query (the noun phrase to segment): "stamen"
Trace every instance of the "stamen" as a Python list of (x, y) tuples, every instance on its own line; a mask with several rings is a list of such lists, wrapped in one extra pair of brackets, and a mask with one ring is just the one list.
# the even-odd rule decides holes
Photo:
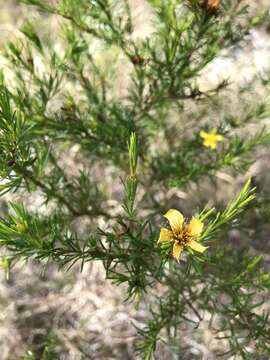
[(178, 243), (180, 245), (184, 247), (184, 248), (187, 247), (187, 246), (189, 242), (191, 237), (190, 236), (188, 229), (184, 228), (180, 233), (176, 234), (174, 234), (174, 241)]

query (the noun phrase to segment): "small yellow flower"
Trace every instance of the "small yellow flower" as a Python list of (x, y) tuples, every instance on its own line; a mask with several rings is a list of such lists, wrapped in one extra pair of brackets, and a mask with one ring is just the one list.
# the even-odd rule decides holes
[(197, 240), (201, 235), (204, 224), (198, 219), (193, 216), (189, 223), (186, 223), (184, 217), (179, 211), (174, 209), (170, 209), (164, 216), (169, 222), (171, 230), (165, 228), (161, 228), (158, 243), (167, 242), (173, 242), (173, 247), (172, 254), (175, 259), (179, 262), (181, 254), (183, 250), (189, 247), (194, 250), (198, 252), (202, 253), (208, 248), (200, 244)]
[(214, 129), (209, 132), (201, 131), (200, 132), (200, 136), (203, 140), (203, 145), (212, 149), (216, 149), (217, 145), (218, 142), (223, 140), (223, 136), (219, 134), (217, 134), (217, 130), (215, 129)]

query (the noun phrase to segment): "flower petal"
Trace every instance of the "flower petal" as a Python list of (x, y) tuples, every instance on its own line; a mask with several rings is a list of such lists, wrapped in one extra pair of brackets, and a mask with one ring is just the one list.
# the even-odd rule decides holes
[(207, 250), (208, 247), (206, 247), (197, 242), (193, 240), (191, 240), (188, 244), (189, 247), (194, 250), (198, 252), (202, 253)]
[(173, 246), (173, 252), (172, 254), (175, 259), (179, 262), (180, 260), (181, 253), (183, 249), (183, 247), (177, 243), (175, 242)]
[(171, 209), (163, 216), (168, 220), (172, 230), (175, 233), (177, 233), (181, 231), (183, 225), (184, 219), (183, 215), (177, 210), (173, 209)]
[(209, 142), (208, 148), (209, 147), (213, 150), (217, 148), (217, 142), (215, 141), (210, 142), (212, 143)]
[(201, 236), (200, 235), (201, 233), (204, 225), (200, 220), (194, 217), (193, 216), (190, 222), (187, 227), (189, 232), (190, 236), (195, 237)]
[(169, 230), (165, 228), (161, 228), (160, 231), (160, 233), (158, 243), (163, 242), (172, 241), (173, 239), (172, 240), (173, 235), (172, 231)]
[(209, 134), (203, 130), (201, 130), (199, 134), (201, 138), (206, 139), (204, 138), (208, 137)]
[(210, 138), (209, 139), (205, 139), (203, 143), (204, 146), (206, 147), (210, 147), (211, 149), (215, 149), (217, 146), (217, 142), (214, 140)]
[(217, 136), (218, 135), (213, 135), (209, 134), (208, 137), (205, 138), (203, 144), (204, 146), (209, 147), (212, 149), (215, 149), (217, 146), (217, 142), (218, 142), (216, 138)]
[(216, 141), (222, 141), (224, 138), (222, 135), (218, 134), (216, 136)]

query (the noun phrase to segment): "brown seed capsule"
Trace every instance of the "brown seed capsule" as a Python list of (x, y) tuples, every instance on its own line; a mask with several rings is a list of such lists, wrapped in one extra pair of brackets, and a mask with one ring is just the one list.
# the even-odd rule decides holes
[(29, 66), (29, 68), (30, 66), (32, 70), (34, 66), (34, 63), (33, 58), (29, 58), (31, 57), (27, 58), (27, 62)]
[(220, 6), (220, 0), (203, 0), (200, 4), (200, 6), (208, 12), (208, 13), (213, 14), (217, 14), (218, 11)]
[(7, 162), (7, 166), (11, 167), (12, 166), (15, 164), (15, 160), (13, 159), (12, 159)]
[(140, 66), (144, 64), (145, 59), (138, 55), (135, 55), (130, 58), (132, 63), (134, 64), (132, 65), (139, 66)]

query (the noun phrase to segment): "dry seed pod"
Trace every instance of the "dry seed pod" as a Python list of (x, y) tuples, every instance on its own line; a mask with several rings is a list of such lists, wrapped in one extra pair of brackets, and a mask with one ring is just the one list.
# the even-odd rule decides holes
[(138, 55), (135, 55), (131, 57), (131, 61), (136, 67), (136, 65), (140, 66), (144, 64), (145, 60), (145, 59)]
[(220, 5), (220, 0), (203, 0), (200, 4), (200, 6), (208, 12), (212, 14), (216, 14), (218, 12)]

